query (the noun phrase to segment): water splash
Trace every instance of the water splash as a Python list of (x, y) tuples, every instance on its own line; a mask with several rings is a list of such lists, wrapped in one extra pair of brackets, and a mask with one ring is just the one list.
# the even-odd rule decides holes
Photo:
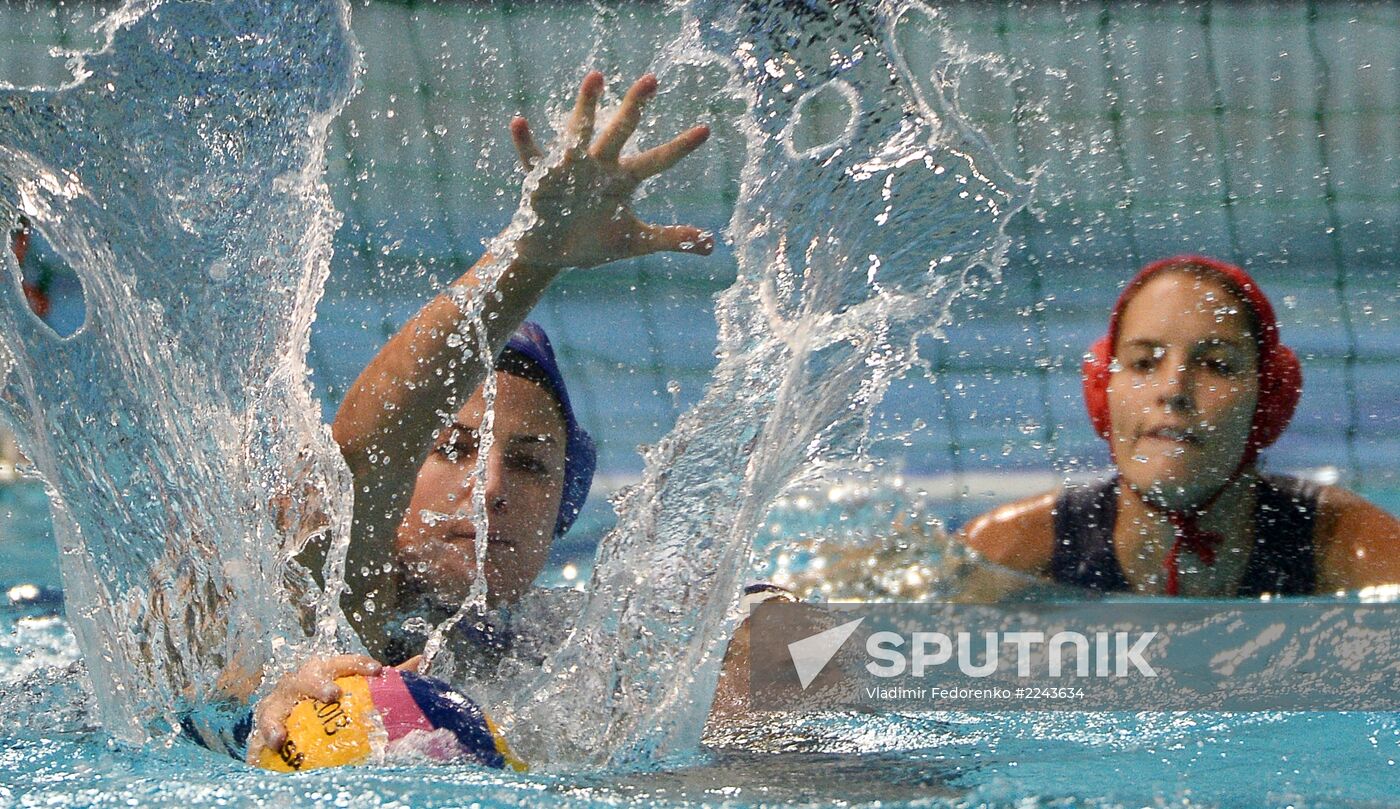
[[(279, 646), (292, 661), (310, 633), (304, 607), (316, 609), (319, 640), (329, 645), (340, 630), (338, 553), (331, 553), (325, 595), (301, 576), (302, 605), (281, 598), (284, 575), (312, 529), (348, 538), (348, 480), (308, 393), (304, 363), (309, 325), (325, 274), (334, 216), (319, 178), (326, 124), (346, 100), (355, 59), (341, 3), (150, 2), (128, 4), (105, 22), (108, 48), (82, 62), (74, 85), (52, 92), (8, 91), (0, 108), (0, 214), (27, 213), (82, 278), (89, 319), (73, 337), (60, 340), (29, 314), (18, 291), (16, 267), (0, 315), (7, 374), (4, 409), (51, 489), (75, 629), (96, 681), (117, 684), (101, 698), (104, 722), (118, 733), (138, 738), (157, 718), (221, 694), (232, 672), (253, 676)], [(590, 594), (572, 637), (508, 716), (538, 761), (637, 763), (698, 742), (752, 538), (775, 499), (792, 484), (863, 453), (869, 419), (889, 383), (918, 361), (914, 340), (947, 324), (949, 305), (978, 267), (995, 272), (1005, 245), (1001, 227), (1024, 200), (1026, 188), (1002, 170), (940, 90), (911, 73), (896, 42), (902, 20), (932, 13), (920, 6), (722, 1), (683, 6), (684, 34), (662, 71), (721, 66), (746, 109), (747, 161), (733, 221), (741, 276), (719, 302), (721, 364), (702, 402), (648, 455), (646, 481), (623, 500), (620, 524), (601, 547)], [(823, 105), (844, 110), (845, 121), (828, 133), (806, 124)], [(466, 315), (479, 311), (479, 298), (461, 303)], [(482, 326), (469, 315), (462, 336)]]
[[(333, 586), (324, 597), (291, 560), (314, 531), (328, 524), (338, 537), (348, 537), (349, 478), (311, 397), (304, 360), (313, 312), (326, 276), (335, 215), (321, 177), (327, 125), (348, 98), (358, 56), (349, 35), (347, 6), (337, 0), (231, 0), (219, 2), (132, 0), (101, 23), (102, 50), (76, 60), (73, 83), (52, 91), (0, 87), (0, 224), (25, 213), (81, 278), (87, 321), (69, 338), (60, 338), (29, 312), (20, 291), (18, 267), (4, 250), (8, 282), (0, 292), (0, 409), (49, 488), (70, 614), (109, 731), (134, 740), (175, 721), (181, 708), (217, 698), (255, 674), (274, 649), (301, 647), (314, 631), (328, 644), (342, 625)], [(298, 605), (283, 593), (287, 582), (306, 600)], [(341, 579), (332, 561), (326, 580)]]
[[(752, 542), (771, 504), (790, 486), (863, 453), (870, 419), (889, 384), (918, 362), (916, 339), (937, 334), (950, 322), (949, 305), (980, 271), (994, 277), (1007, 244), (1002, 228), (1027, 199), (1028, 187), (1001, 169), (991, 149), (962, 120), (939, 78), (913, 75), (897, 43), (905, 25), (922, 24), (937, 32), (937, 15), (920, 3), (869, 4), (814, 0), (696, 0), (682, 7), (684, 40), (670, 50), (659, 72), (720, 66), (730, 75), (728, 89), (744, 101), (747, 150), (740, 197), (730, 224), (739, 266), (739, 280), (718, 299), (719, 364), (703, 399), (647, 454), (645, 479), (621, 501), (619, 524), (601, 543), (588, 597), (571, 639), (549, 660), (544, 674), (510, 714), (512, 739), (551, 762), (634, 765), (694, 748), (702, 729)], [(801, 120), (818, 103), (846, 108), (846, 119), (829, 138), (813, 137)]]

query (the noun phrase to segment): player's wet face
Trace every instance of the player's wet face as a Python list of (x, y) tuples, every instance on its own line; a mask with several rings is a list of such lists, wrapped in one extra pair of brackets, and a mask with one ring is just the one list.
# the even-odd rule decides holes
[(1172, 508), (1183, 508), (1195, 504), (1225, 483), (1244, 455), (1258, 397), (1258, 352), (1249, 309), (1227, 285), (1207, 274), (1173, 270), (1147, 281), (1123, 309), (1108, 394), (1111, 428), (1111, 447), (1115, 463), (1126, 484)]
[[(563, 492), (566, 434), (559, 406), (548, 389), (514, 374), (498, 373), (492, 442), (486, 457), (484, 481), (480, 490), (486, 518), (486, 554), (483, 565), (490, 606), (512, 603), (526, 591), (546, 561)], [(482, 447), (486, 410), (483, 391), (479, 388), (434, 440), (433, 447), (417, 476), (409, 507), (396, 535), (395, 552), (402, 588), (453, 609), (464, 600), (478, 575), (477, 530), (473, 500), (478, 488), (475, 473)]]

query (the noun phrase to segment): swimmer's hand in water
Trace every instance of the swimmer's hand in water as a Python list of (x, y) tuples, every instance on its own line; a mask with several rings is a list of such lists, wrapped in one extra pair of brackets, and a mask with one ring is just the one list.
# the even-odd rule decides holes
[[(560, 134), (563, 157), (540, 176), (538, 187), (528, 194), (528, 202), (539, 221), (517, 240), (517, 261), (543, 267), (590, 267), (616, 260), (665, 251), (710, 255), (714, 246), (714, 237), (692, 226), (659, 226), (640, 221), (631, 210), (631, 197), (642, 181), (666, 171), (705, 142), (710, 132), (707, 126), (694, 127), (665, 144), (625, 158), (621, 151), (640, 123), (642, 109), (657, 91), (657, 78), (647, 74), (631, 85), (618, 110), (595, 141), (593, 135), (598, 103), (604, 88), (603, 75), (595, 70), (584, 78), (566, 131)], [(512, 139), (526, 170), (533, 170), (547, 155), (536, 144), (526, 119), (517, 117), (511, 124)]]
[(312, 657), (297, 669), (283, 676), (271, 692), (258, 702), (254, 710), (253, 726), (245, 759), (251, 765), (257, 765), (264, 749), (278, 750), (286, 740), (287, 734), (285, 723), (293, 708), (301, 701), (308, 698), (330, 703), (342, 697), (341, 688), (333, 682), (336, 678), (351, 675), (376, 676), (383, 666), (369, 657), (358, 655), (340, 655), (331, 657)]

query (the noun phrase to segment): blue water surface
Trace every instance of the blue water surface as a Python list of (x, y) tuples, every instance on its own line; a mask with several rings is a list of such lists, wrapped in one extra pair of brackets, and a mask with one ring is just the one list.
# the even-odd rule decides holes
[[(711, 734), (701, 751), (648, 772), (506, 773), (465, 766), (362, 767), (284, 775), (262, 772), (175, 738), (137, 749), (115, 740), (98, 727), (76, 645), (55, 603), (0, 604), (0, 768), (0, 806), (458, 806), (896, 806), (1009, 807), (1082, 806), (1372, 807), (1400, 805), (1400, 717), (1387, 713), (982, 713), (830, 714), (776, 718)], [(57, 587), (56, 560), (46, 531), (42, 488), (26, 483), (0, 487), (6, 555), (5, 582)], [(564, 581), (557, 564), (546, 578)]]
[[(262, 772), (174, 738), (135, 749), (98, 728), (89, 683), (57, 598), (59, 567), (40, 485), (0, 484), (0, 808), (15, 806), (735, 806), (1085, 806), (1400, 807), (1400, 716), (1377, 713), (1141, 714), (1017, 713), (830, 714), (776, 719), (710, 736), (705, 749), (647, 772), (503, 773), (466, 766), (361, 767), (284, 776)], [(1043, 210), (1020, 219), (1001, 287), (959, 303), (958, 324), (943, 342), (926, 346), (938, 374), (893, 387), (876, 430), (904, 436), (875, 455), (915, 477), (1101, 469), (1107, 455), (1082, 415), (1078, 355), (1102, 330), (1105, 311), (1133, 265), (1120, 222), (1085, 213), (1086, 190), (1070, 193), (1065, 175), (1113, 197), (1102, 209), (1121, 212), (1105, 149), (1065, 149), (1062, 143), (1099, 143), (1109, 114), (1092, 122), (1005, 126), (997, 138), (1005, 155), (1026, 151), (1028, 166), (1053, 157)], [(1356, 149), (1355, 160), (1278, 168), (1307, 186), (1307, 195), (1271, 192), (1280, 207), (1256, 222), (1243, 205), (1245, 254), (1279, 301), (1285, 337), (1303, 356), (1309, 377), (1298, 419), (1269, 459), (1280, 470), (1341, 467), (1374, 502), (1400, 513), (1400, 489), (1390, 471), (1400, 443), (1400, 377), (1391, 371), (1400, 346), (1395, 304), (1394, 194), (1344, 210), (1352, 240), (1342, 262), (1313, 208), (1324, 195), (1311, 178), (1324, 174), (1385, 183), (1384, 161)], [(576, 528), (558, 544), (542, 583), (563, 586), (586, 578), (596, 542), (615, 521), (606, 495), (641, 471), (637, 445), (656, 441), (699, 396), (715, 362), (714, 294), (732, 282), (733, 259), (722, 252), (704, 267), (661, 258), (561, 280), (534, 314), (554, 334), (583, 421), (601, 439), (601, 482)], [(389, 175), (399, 138), (342, 138), (332, 156), (333, 170), (365, 165), (368, 186), (337, 182), (343, 196), (369, 191), (363, 212), (348, 204), (331, 279), (312, 336), (309, 361), (326, 419), (368, 358), (456, 267), (424, 264), (449, 250), (409, 247), (365, 251), (404, 240), (390, 213), (426, 229), (429, 187)], [(1152, 7), (1067, 9), (1046, 4), (1044, 25), (1010, 26), (1037, 62), (1056, 67), (1028, 76), (1050, 87), (1052, 115), (1068, 115), (1070, 94), (1106, 95), (1074, 49), (1098, 55), (1102, 30), (1133, 52), (1206, 64), (1178, 39), (1141, 35), (1160, 11)], [(1151, 256), (1196, 248), (1225, 253), (1221, 226), (1198, 224), (1218, 203), (1150, 199), (1171, 184), (1148, 180), (1134, 210), (1141, 251)], [(420, 4), (383, 3), (365, 10), (359, 31), (370, 51), (370, 82), (345, 130), (370, 129), (394, 92), (412, 93), (377, 76), (406, 62), (398, 12)], [(1263, 127), (1311, 125), (1323, 111), (1262, 80), (1225, 82), (1226, 118), (1257, 108)], [(1247, 27), (1237, 22), (1222, 35), (1264, 44), (1220, 52), (1262, 53), (1260, 76), (1309, 52), (1301, 24)], [(465, 225), (454, 242), (473, 246), (502, 223), (499, 208), (463, 204), (451, 210)], [(481, 103), (516, 96), (441, 70), (431, 82), (470, 85), (483, 98), (453, 103), (500, 122), (517, 109), (481, 113)], [(991, 91), (964, 95), (1005, 123), (1012, 89), (1004, 77), (970, 77)], [(64, 334), (82, 322), (77, 286), (60, 276), (51, 323)], [(952, 528), (1004, 493), (973, 493), (932, 507)], [(1343, 32), (1353, 16), (1386, 14), (1292, 4), (1273, 14), (1328, 21)], [(1359, 335), (1340, 330), (1333, 262), (1343, 266)], [(1361, 88), (1340, 60), (1332, 65), (1338, 104), (1364, 107)], [(718, 229), (728, 208), (713, 200), (668, 215)], [(1250, 147), (1314, 155), (1316, 138), (1253, 137)], [(1118, 155), (1126, 172), (1156, 170), (1140, 153), (1154, 141), (1144, 136)], [(1150, 101), (1166, 95), (1145, 70), (1118, 90)], [(546, 59), (574, 60), (568, 49), (527, 46), (522, 74)], [(451, 132), (475, 160), (490, 138)], [(1297, 114), (1283, 115), (1252, 96), (1274, 92)], [(1272, 162), (1233, 164), (1241, 180), (1276, 165)], [(1222, 4), (1214, 11), (1227, 21), (1256, 13)], [(1006, 28), (986, 23), (967, 35), (996, 39)], [(733, 160), (734, 149), (714, 145), (712, 161)], [(1356, 41), (1326, 28), (1319, 43)], [(1368, 28), (1394, 40), (1391, 20)], [(505, 184), (506, 170), (481, 173)], [(1042, 329), (1028, 313), (1046, 312)], [(1201, 28), (1194, 15), (1179, 30)]]

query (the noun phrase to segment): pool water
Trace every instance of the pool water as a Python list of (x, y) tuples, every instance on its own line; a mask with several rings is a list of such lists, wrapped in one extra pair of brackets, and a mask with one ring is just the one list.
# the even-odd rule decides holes
[[(827, 806), (1227, 806), (1366, 807), (1400, 805), (1400, 719), (1389, 713), (983, 713), (829, 714), (780, 718), (711, 731), (701, 752), (650, 771), (520, 775), (463, 766), (385, 766), (283, 775), (260, 772), (177, 739), (134, 749), (101, 731), (75, 641), (53, 600), (0, 606), (0, 806), (224, 805), (449, 806)], [(42, 488), (27, 482), (0, 488), (7, 557), (6, 589), (23, 582), (48, 592), (58, 587), (52, 539), (47, 535)], [(564, 580), (557, 564), (544, 578)]]
[[(792, 735), (803, 737), (786, 752), (717, 750), (657, 773), (601, 774), (563, 778), (511, 775), (460, 768), (362, 768), (279, 777), (254, 771), (183, 746), (135, 751), (105, 744), (100, 735), (75, 733), (34, 740), (8, 738), (7, 772), (24, 771), (24, 780), (4, 787), (16, 806), (144, 805), (524, 806), (810, 805), (929, 806), (1230, 806), (1363, 807), (1388, 805), (1394, 798), (1394, 721), (1328, 716), (1240, 718), (1108, 716), (1062, 722), (957, 716), (888, 718), (875, 723), (864, 717), (826, 717)], [(1321, 754), (1299, 755), (1300, 748), (1327, 741)], [(829, 746), (831, 752), (806, 752), (801, 747)]]
[[(134, 748), (105, 733), (97, 724), (97, 699), (115, 684), (88, 681), (71, 628), (86, 616), (63, 616), (57, 589), (58, 575), (42, 490), (29, 482), (0, 488), (3, 551), (7, 562), (0, 579), (7, 596), (0, 602), (0, 805), (231, 805), (461, 806), (534, 806), (542, 803), (579, 806), (707, 805), (931, 805), (931, 806), (1379, 806), (1397, 802), (1396, 760), (1400, 758), (1400, 722), (1391, 713), (1222, 714), (1086, 713), (834, 713), (767, 717), (750, 725), (711, 729), (701, 750), (653, 763), (643, 770), (580, 769), (566, 774), (532, 773), (524, 776), (460, 766), (442, 767), (404, 765), (321, 771), (286, 777), (248, 768), (172, 737)], [(1071, 420), (1057, 417), (1055, 405), (1078, 408), (1074, 357), (1101, 326), (1101, 308), (1086, 304), (1062, 334), (1042, 331), (1038, 344), (1029, 340), (1028, 316), (992, 297), (988, 308), (1002, 309), (1001, 318), (967, 325), (962, 338), (978, 349), (933, 348), (939, 369), (901, 403), (898, 392), (890, 398), (897, 411), (926, 413), (928, 403), (942, 404), (941, 431), (885, 425), (895, 441), (906, 441), (897, 454), (917, 473), (979, 465), (998, 472), (998, 456), (1026, 466), (1080, 469), (1081, 445), (1101, 446), (1076, 419), (1080, 432), (1047, 449), (1041, 435)], [(710, 294), (729, 282), (710, 281), (714, 289), (689, 290), (678, 305), (670, 292), (671, 284), (644, 284), (640, 297), (671, 301), (661, 314), (687, 313), (688, 323), (664, 339), (682, 346), (663, 359), (657, 333), (667, 331), (635, 312), (636, 285), (616, 280), (561, 285), (560, 295), (544, 306), (546, 316), (567, 325), (555, 331), (609, 346), (581, 362), (597, 388), (581, 396), (590, 423), (600, 414), (621, 413), (604, 466), (636, 471), (633, 444), (658, 438), (704, 389), (714, 360), (714, 341), (708, 331), (713, 313), (732, 336), (735, 306), (713, 308)], [(1388, 258), (1375, 252), (1365, 262), (1352, 262), (1351, 289), (1367, 291), (1383, 305), (1364, 309), (1372, 327), (1358, 343), (1356, 335), (1327, 332), (1298, 343), (1312, 355), (1331, 359), (1331, 377), (1324, 362), (1309, 418), (1301, 420), (1289, 464), (1312, 466), (1337, 462), (1336, 435), (1348, 427), (1332, 418), (1347, 396), (1368, 402), (1364, 411), (1351, 405), (1350, 467), (1388, 465), (1388, 445), (1372, 438), (1393, 435), (1398, 414), (1387, 392), (1384, 373), (1365, 374), (1359, 389), (1352, 377), (1360, 359), (1366, 359), (1373, 331), (1385, 342), (1380, 354), (1391, 354), (1397, 338), (1384, 304), (1394, 304)], [(937, 206), (931, 193), (942, 187), (919, 185), (919, 174), (889, 175), (888, 195), (904, 201), (920, 241), (911, 242), (896, 231), (860, 227), (860, 200), (834, 194), (819, 196), (819, 206), (850, 213), (832, 225), (850, 229), (847, 256), (828, 256), (832, 268), (844, 268), (852, 256), (865, 255), (864, 237), (872, 242), (868, 256), (897, 254), (911, 246), (974, 266), (980, 260), (1000, 266), (1004, 220), (1024, 203), (1021, 186), (1009, 174), (1001, 183), (1006, 195), (987, 193), (1001, 202), (996, 215), (983, 211), (960, 227), (952, 218), (968, 212), (952, 203), (927, 228), (918, 218)], [(386, 335), (414, 307), (411, 298), (361, 307), (360, 295), (342, 295), (339, 301), (358, 314), (333, 314), (336, 298), (321, 310), (316, 333), (311, 335), (312, 362), (321, 374), (319, 393), (342, 390), (348, 378), (364, 365), (354, 352), (370, 352), (378, 342), (370, 322)], [(1105, 233), (1091, 255), (1063, 263), (1058, 257), (1045, 263), (1064, 266), (1036, 276), (1031, 310), (1059, 294), (1062, 300), (1101, 296), (1112, 290), (1108, 272), (1097, 285), (1084, 280), (1091, 271), (1121, 268), (1122, 256), (1140, 251), (1131, 217), (1156, 215), (1147, 205), (1110, 207), (1128, 217), (1128, 224), (1092, 222), (1086, 228)], [(840, 143), (841, 149), (809, 148), (810, 143), (793, 135), (808, 163), (771, 163), (794, 173), (769, 175), (768, 197), (748, 193), (737, 209), (747, 204), (794, 226), (793, 233), (803, 235), (802, 227), (823, 224), (797, 214), (814, 190), (825, 191), (828, 185), (772, 181), (773, 177), (814, 177), (819, 165), (839, 167), (858, 147), (885, 143)], [(561, 544), (542, 583), (565, 586), (587, 579), (594, 545), (614, 521), (604, 496), (596, 496), (578, 528)], [(1333, 278), (1316, 277), (1306, 257), (1342, 244), (1312, 231), (1294, 241), (1293, 292), (1303, 291), (1304, 307), (1294, 310), (1293, 318), (1307, 323), (1329, 323), (1332, 299), (1327, 297), (1339, 285)], [(376, 274), (385, 267), (379, 256), (396, 252), (386, 218), (373, 232), (356, 236), (358, 247), (338, 251), (360, 262), (360, 282), (372, 292), (384, 292), (362, 276)], [(736, 231), (734, 263), (740, 266), (740, 277), (757, 277), (766, 268), (753, 265), (754, 256), (763, 256), (758, 229), (744, 226), (744, 219), (733, 230)], [(837, 300), (829, 313), (835, 319), (857, 310), (869, 285), (832, 274)], [(995, 375), (989, 369), (959, 367), (958, 357), (983, 356), (979, 343), (1002, 347), (1002, 358), (1015, 370)], [(1000, 401), (998, 407), (971, 406), (963, 416), (949, 406), (963, 401), (965, 377), (981, 377), (983, 398)], [(1054, 215), (1047, 219), (1047, 241), (1094, 241), (1078, 238), (1081, 223), (1076, 211), (1068, 223)], [(897, 274), (904, 267), (887, 261), (879, 277), (887, 290), (931, 280), (912, 271), (909, 278)], [(950, 504), (937, 504), (932, 510), (953, 524), (966, 517), (977, 496), (955, 498)], [(646, 354), (640, 338), (635, 346), (616, 339), (619, 324), (633, 326), (651, 342), (649, 356), (618, 356), (631, 348)], [(847, 411), (850, 399), (842, 395), (789, 402), (789, 415), (802, 415), (807, 402)], [(932, 126), (933, 117), (956, 118), (952, 105), (941, 110), (949, 115), (907, 120), (865, 114), (851, 119), (884, 123), (896, 129), (903, 123)], [(1148, 250), (1179, 243), (1183, 236), (1159, 228), (1142, 228)], [(1006, 392), (1033, 390), (1045, 419), (1026, 419), (1027, 410)], [(964, 245), (940, 243), (932, 233), (947, 225), (948, 234), (977, 233), (987, 237)], [(926, 310), (907, 311), (906, 344), (924, 332)], [(844, 354), (817, 356), (813, 366), (839, 370), (864, 367), (860, 362), (843, 366)], [(779, 314), (794, 321), (805, 315), (798, 298), (778, 299)], [(348, 149), (332, 159), (345, 158), (344, 172), (358, 178), (344, 185), (354, 203), (360, 182)], [(199, 223), (222, 212), (217, 207), (191, 205), (182, 215)], [(394, 257), (428, 287), (433, 274), (412, 258)], [(1098, 34), (1085, 41), (1107, 40), (1115, 26), (1107, 9), (1098, 15)], [(206, 272), (211, 280), (221, 283), (229, 278), (228, 263), (211, 263)], [(173, 133), (162, 127), (147, 132), (153, 153)], [(801, 11), (804, 4), (746, 4), (760, 14), (783, 8)], [(1400, 495), (1381, 491), (1370, 494), (1385, 507), (1400, 507)], [(859, 69), (867, 54), (841, 62), (854, 81), (860, 81)], [(723, 522), (724, 512), (681, 513), (680, 517)], [(1056, 46), (1066, 40), (1058, 16), (1047, 27)], [(1022, 217), (1020, 235), (1029, 244), (1039, 226)], [(72, 325), (80, 319), (60, 301), (56, 318)], [(1118, 227), (1132, 236), (1132, 251), (1121, 250), (1116, 244)], [(468, 214), (485, 222), (505, 211), (488, 207)], [(891, 110), (910, 110), (914, 99), (884, 99)], [(690, 370), (684, 386), (667, 377), (677, 366)], [(885, 523), (862, 524), (856, 533), (877, 536)], [(343, 205), (349, 222), (367, 219), (353, 204)], [(939, 162), (924, 154), (928, 166), (958, 165), (944, 152)], [(156, 174), (178, 164), (155, 159), (148, 168)], [(709, 33), (727, 47), (735, 43), (719, 27)], [(782, 73), (782, 59), (766, 63), (763, 74)], [(764, 142), (771, 147), (793, 132), (773, 132)], [(73, 429), (71, 438), (93, 438), (101, 431)], [(116, 240), (130, 235), (120, 226), (103, 228)], [(862, 189), (838, 183), (828, 186), (853, 196)], [(755, 125), (783, 125), (783, 115), (755, 121)], [(192, 333), (203, 336), (205, 326), (198, 317), (191, 319)], [(89, 532), (95, 539), (125, 538), (126, 534)], [(1005, 75), (996, 75), (1000, 92), (1012, 89)], [(1321, 106), (1307, 119), (1320, 121), (1330, 112)], [(840, 241), (824, 238), (834, 231), (814, 236), (811, 245)], [(1134, 150), (1119, 150), (1125, 172)], [(860, 5), (832, 4), (859, 16)], [(1111, 185), (1091, 170), (1093, 186)], [(608, 297), (613, 308), (599, 310), (597, 299)], [(722, 7), (722, 3), (691, 2), (692, 7)], [(189, 183), (173, 182), (174, 192), (188, 191)], [(264, 99), (269, 93), (250, 94), (245, 101)], [(122, 93), (124, 100), (144, 97), (142, 93)], [(213, 314), (236, 316), (232, 306)], [(1115, 106), (1110, 117), (1117, 125), (1121, 111)], [(782, 480), (783, 470), (773, 469), (772, 481)], [(822, 100), (817, 89), (802, 98)], [(154, 280), (168, 280), (163, 265)], [(1287, 228), (1257, 227), (1259, 234)], [(652, 535), (638, 535), (633, 541), (648, 542)], [(650, 362), (648, 373), (638, 374), (636, 369)], [(617, 373), (594, 373), (606, 365)], [(235, 141), (240, 127), (227, 127)], [(931, 394), (930, 385), (950, 386)], [(1016, 266), (1022, 281), (1031, 274)], [(229, 232), (211, 226), (209, 235)], [(1001, 149), (1005, 155), (1019, 154), (1017, 149)], [(561, 302), (563, 291), (577, 296)], [(179, 541), (162, 534), (156, 541)], [(356, 132), (354, 123), (337, 125)], [(1117, 91), (1103, 94), (1117, 102)], [(749, 537), (740, 529), (729, 536)], [(1006, 439), (1013, 432), (1026, 439)], [(191, 453), (174, 453), (182, 461)], [(636, 474), (616, 476), (623, 482)]]

